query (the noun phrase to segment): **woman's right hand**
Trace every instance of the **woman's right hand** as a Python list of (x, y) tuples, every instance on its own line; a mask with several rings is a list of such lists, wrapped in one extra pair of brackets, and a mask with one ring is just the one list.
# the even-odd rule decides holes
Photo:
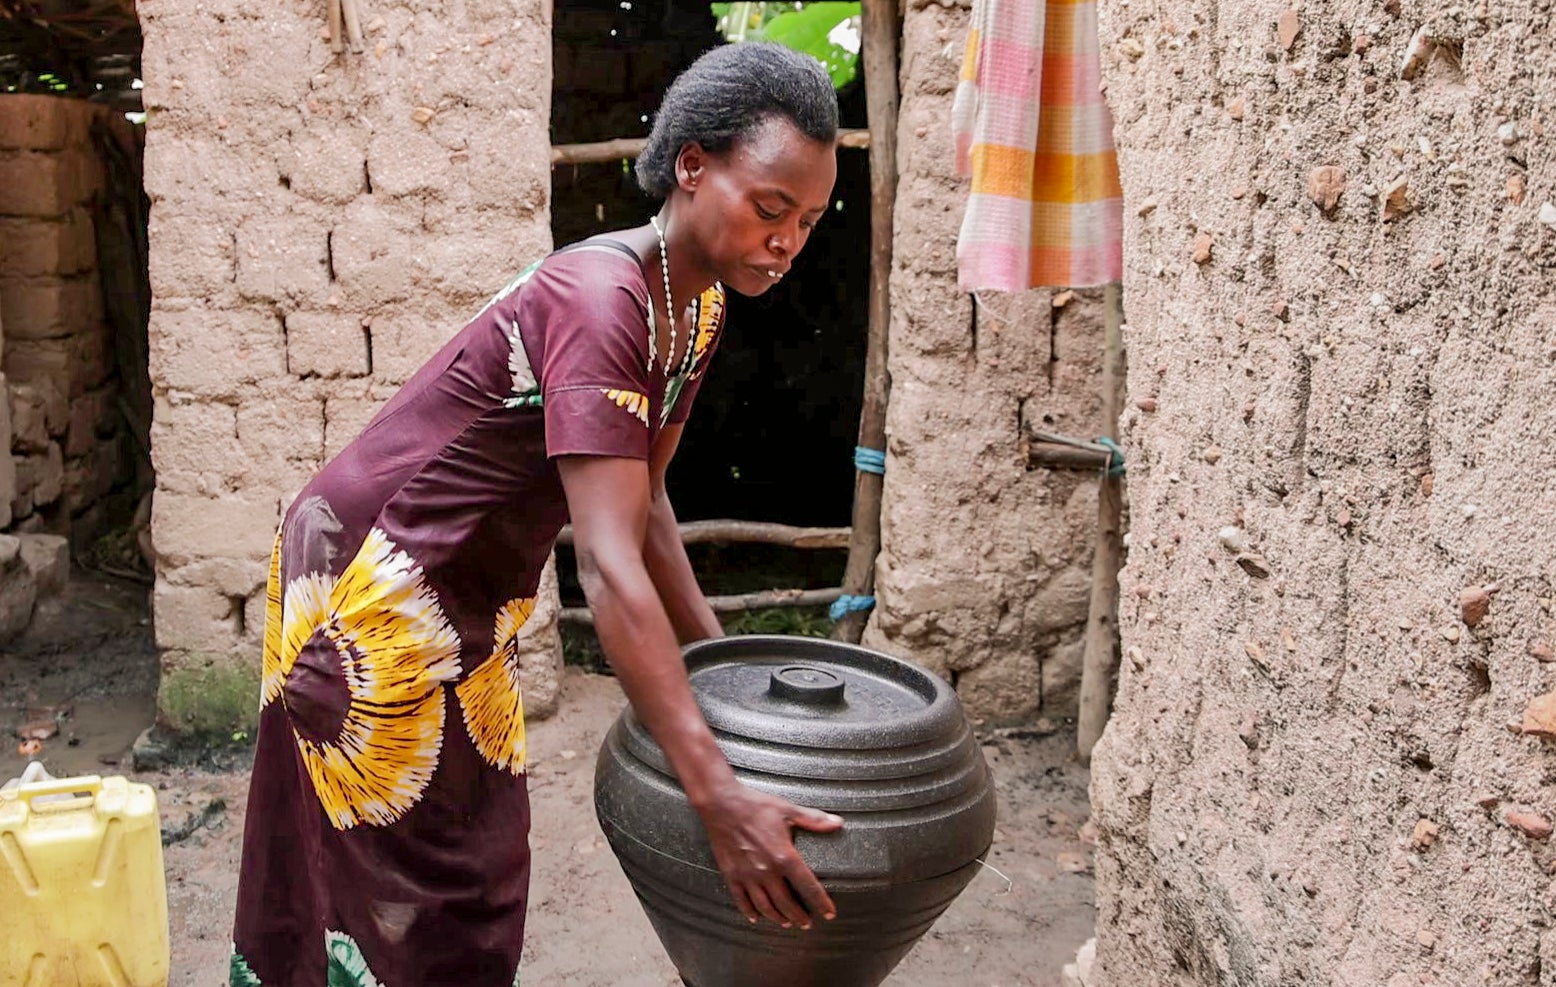
[(794, 926), (809, 930), (814, 915), (830, 921), (836, 914), (835, 904), (792, 843), (792, 826), (818, 833), (836, 832), (844, 824), (840, 817), (818, 810), (800, 807), (778, 797), (761, 793), (734, 781), (699, 810), (710, 840), (715, 858), (738, 908), (753, 923), (763, 916), (787, 928)]

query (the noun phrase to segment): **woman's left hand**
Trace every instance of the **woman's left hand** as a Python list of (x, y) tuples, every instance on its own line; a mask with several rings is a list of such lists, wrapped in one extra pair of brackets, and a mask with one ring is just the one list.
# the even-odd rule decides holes
[(843, 819), (823, 811), (801, 807), (735, 782), (723, 789), (715, 799), (699, 809), (718, 864), (738, 908), (754, 923), (761, 915), (787, 928), (797, 925), (809, 930), (814, 915), (830, 920), (837, 914), (834, 902), (793, 844), (792, 826), (819, 833), (835, 832), (843, 826)]

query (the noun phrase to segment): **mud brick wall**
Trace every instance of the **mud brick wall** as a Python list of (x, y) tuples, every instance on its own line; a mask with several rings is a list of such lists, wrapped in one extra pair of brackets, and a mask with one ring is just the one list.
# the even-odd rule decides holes
[(1097, 851), (1100, 985), (1545, 985), (1556, 983), (1552, 825), (1556, 817), (1552, 710), (1556, 531), (1556, 130), (1556, 15), (1549, 0), (1451, 6), (1418, 2), (1137, 0), (1103, 6), (1104, 68), (1117, 121), (1125, 198), (1130, 401), (1154, 396), (1156, 410), (1127, 412), (1132, 520), (1121, 617), (1125, 656), (1116, 710), (1094, 760), (1093, 797), (1102, 836)]
[(334, 55), (324, 35), (324, 6), (310, 2), (142, 0), (147, 112), (146, 185), (151, 201), (151, 376), (156, 399), (152, 442), (157, 480), (151, 529), (158, 558), (155, 603), (156, 640), (164, 652), (162, 718), (174, 727), (219, 724), (250, 715), (257, 678), (267, 559), (280, 514), (315, 470), (353, 437), (394, 390), (518, 270), (548, 249), (550, 5), (538, 0), (405, 1), (368, 5), (364, 52)]
[(1019, 296), (985, 295), (974, 318), (974, 300), (957, 289), (955, 246), (968, 185), (956, 177), (949, 119), (970, 4), (913, 1), (906, 12), (901, 69), (902, 94), (889, 365), (891, 384), (881, 554), (877, 569), (877, 603), (864, 643), (914, 658), (950, 676), (973, 716), (999, 723), (1075, 714), (1082, 635), (1088, 605), (1092, 531), (1095, 527), (1095, 476), (1031, 466), (1027, 455), (1033, 428), (1091, 438), (1100, 433), (1101, 293), (1032, 291)]
[(118, 387), (98, 270), (92, 206), (104, 187), (103, 167), (92, 137), (93, 125), (127, 127), (125, 120), (85, 101), (48, 96), (0, 94), (0, 366), (3, 370), (5, 403), (0, 410), (0, 444), (10, 455), (0, 455), (0, 529), (70, 535), (79, 550), (101, 531), (106, 497), (132, 477), (133, 460), (125, 446), (128, 439), (116, 401)]

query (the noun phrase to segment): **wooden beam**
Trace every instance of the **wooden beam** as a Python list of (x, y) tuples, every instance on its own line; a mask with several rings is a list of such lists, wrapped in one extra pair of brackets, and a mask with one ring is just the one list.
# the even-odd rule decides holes
[[(866, 89), (871, 187), (871, 232), (868, 330), (863, 398), (857, 445), (870, 450), (884, 450), (889, 381), (887, 362), (891, 310), (890, 279), (893, 245), (893, 212), (897, 186), (896, 143), (899, 109), (898, 70), (899, 23), (895, 0), (862, 0), (862, 59)], [(844, 593), (856, 596), (873, 596), (875, 564), (881, 547), (881, 510), (884, 476), (856, 469), (852, 533), (843, 585)], [(869, 616), (865, 610), (847, 613), (835, 628), (834, 638), (858, 644)]]
[[(646, 142), (645, 138), (620, 138), (601, 142), (555, 145), (551, 148), (551, 160), (552, 166), (610, 162), (636, 158), (641, 152)], [(838, 143), (839, 148), (862, 149), (870, 147), (871, 136), (868, 130), (844, 130), (839, 132)]]
[[(1111, 705), (1113, 680), (1118, 648), (1117, 618), (1119, 589), (1118, 576), (1122, 558), (1122, 536), (1121, 529), (1123, 477), (1104, 475), (1099, 485), (1097, 529), (1093, 563), (1089, 614), (1084, 636), (1077, 730), (1077, 749), (1081, 760), (1088, 763), (1093, 749), (1105, 729)], [(1124, 373), (1121, 287), (1115, 284), (1104, 288), (1105, 339), (1102, 380), (1103, 426), (1108, 436), (1116, 435)]]
[[(841, 591), (835, 588), (814, 590), (785, 589), (762, 591), (736, 595), (708, 597), (708, 603), (715, 613), (734, 613), (767, 608), (825, 606), (837, 599)], [(565, 607), (559, 611), (559, 620), (589, 626), (595, 625), (593, 615), (589, 607)]]
[(1111, 460), (1109, 453), (1071, 447), (1063, 445), (1038, 444), (1032, 446), (1028, 452), (1028, 462), (1030, 466), (1083, 471), (1103, 471), (1109, 467)]
[[(800, 527), (774, 523), (739, 520), (706, 520), (679, 524), (682, 544), (722, 543), (756, 543), (777, 545), (802, 549), (839, 549), (848, 547), (850, 529), (846, 527), (826, 528)], [(563, 528), (556, 542), (560, 545), (573, 545), (573, 533), (570, 525)]]

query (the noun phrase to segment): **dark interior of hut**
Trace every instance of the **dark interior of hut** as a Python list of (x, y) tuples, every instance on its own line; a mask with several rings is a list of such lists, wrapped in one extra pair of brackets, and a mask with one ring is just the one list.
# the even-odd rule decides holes
[[(870, 208), (868, 154), (861, 150), (841, 149), (833, 210), (821, 222), (785, 283), (757, 300), (731, 294), (725, 339), (706, 381), (667, 482), (680, 520), (734, 518), (813, 526), (845, 526), (849, 523), (865, 355), (869, 269)], [(657, 101), (673, 78), (705, 50), (723, 42), (707, 3), (678, 0), (558, 0), (555, 8), (552, 143), (562, 145), (646, 136)], [(637, 187), (629, 160), (560, 166), (553, 169), (552, 229), (558, 246), (601, 232), (645, 223), (658, 206)], [(724, 594), (779, 588), (817, 588), (839, 585), (845, 553), (759, 545), (693, 545), (688, 549), (706, 592)], [(815, 633), (825, 630), (824, 616), (814, 611), (762, 611), (725, 621), (738, 629)], [(861, 77), (839, 90), (843, 128), (865, 127), (865, 93)], [(582, 603), (568, 551), (558, 557), (565, 604)]]

